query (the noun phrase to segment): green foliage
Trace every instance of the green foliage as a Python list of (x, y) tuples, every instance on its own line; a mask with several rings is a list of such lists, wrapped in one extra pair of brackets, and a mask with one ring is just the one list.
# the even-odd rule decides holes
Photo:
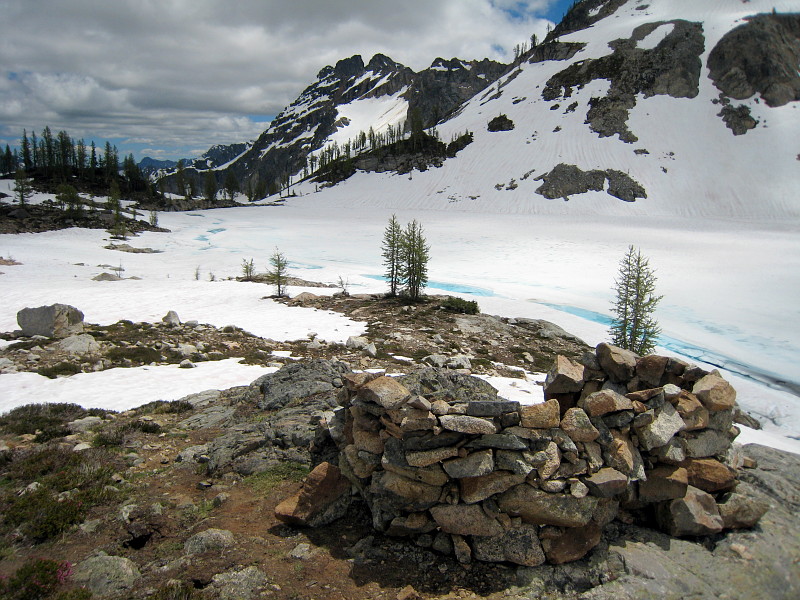
[(613, 344), (641, 355), (647, 354), (653, 350), (656, 339), (661, 330), (653, 314), (663, 296), (655, 296), (656, 278), (653, 271), (649, 266), (649, 260), (642, 255), (640, 250), (631, 245), (620, 263), (614, 289), (616, 298), (614, 303), (612, 325), (609, 331)]
[[(41, 558), (27, 560), (10, 578), (0, 578), (0, 596), (6, 600), (41, 600), (51, 597), (58, 587), (64, 584), (72, 574), (72, 565), (67, 561), (62, 562)], [(86, 595), (76, 595), (62, 591), (55, 598), (59, 600), (90, 598), (92, 594)]]
[(53, 379), (57, 378), (59, 376), (70, 376), (81, 372), (82, 370), (79, 364), (73, 363), (67, 361), (63, 361), (50, 367), (42, 367), (37, 369), (37, 373), (43, 376)]
[(210, 170), (206, 172), (204, 180), (204, 196), (207, 201), (212, 202), (216, 201), (218, 188), (215, 176), (213, 172)]
[(74, 186), (67, 184), (62, 184), (58, 186), (57, 191), (56, 198), (60, 205), (61, 209), (65, 211), (70, 217), (80, 217), (83, 213), (83, 203), (77, 191)]
[(396, 215), (392, 214), (384, 233), (382, 248), (383, 263), (386, 269), (385, 276), (390, 286), (390, 296), (397, 296), (400, 281), (401, 266), (401, 251), (403, 235), (402, 229), (397, 219)]
[(46, 403), (42, 404), (30, 404), (17, 407), (6, 413), (0, 415), (0, 431), (17, 435), (32, 434), (39, 430), (49, 429), (55, 427), (63, 427), (66, 423), (83, 417), (87, 415), (87, 411), (79, 405), (70, 403)]
[(199, 597), (193, 586), (187, 583), (181, 582), (168, 582), (157, 589), (153, 594), (149, 596), (149, 600), (193, 600)]
[(455, 297), (448, 297), (439, 304), (442, 308), (451, 312), (474, 315), (479, 313), (479, 304), (475, 301), (470, 301)]
[(245, 259), (242, 260), (242, 277), (244, 281), (252, 281), (255, 274), (254, 258), (253, 260), (252, 257), (249, 261)]
[(148, 403), (137, 408), (135, 411), (137, 415), (146, 414), (178, 414), (190, 411), (194, 408), (191, 403), (184, 400), (167, 401), (159, 400)]
[(487, 128), (489, 132), (508, 131), (514, 129), (514, 124), (512, 120), (508, 118), (506, 114), (501, 114), (489, 121)]
[(32, 194), (32, 188), (27, 175), (24, 169), (17, 169), (15, 176), (15, 181), (14, 190), (20, 206), (24, 206), (30, 198)]
[[(15, 528), (33, 542), (41, 542), (54, 538), (75, 524), (83, 521), (90, 507), (106, 501), (112, 494), (106, 487), (112, 483), (111, 474), (120, 467), (117, 458), (103, 451), (86, 451), (78, 454), (72, 450), (49, 446), (13, 455), (9, 461), (2, 464), (0, 476), (9, 481), (0, 494), (0, 532), (7, 533), (10, 528)], [(32, 482), (36, 482), (39, 486), (19, 494), (17, 489), (27, 487)]]
[(427, 272), (429, 257), (429, 247), (425, 239), (422, 225), (413, 219), (406, 227), (404, 231), (401, 246), (401, 257), (402, 261), (401, 274), (401, 280), (404, 286), (404, 296), (415, 302), (420, 300), (422, 291), (427, 284), (428, 278)]
[(276, 296), (283, 297), (286, 293), (288, 274), (287, 276), (288, 263), (287, 259), (276, 247), (274, 252), (269, 260), (272, 269), (267, 272), (268, 281), (276, 287)]
[(158, 350), (144, 346), (129, 346), (127, 347), (114, 347), (109, 349), (107, 353), (107, 358), (118, 361), (129, 360), (136, 363), (147, 364), (163, 360), (161, 354)]
[(301, 464), (292, 462), (283, 462), (270, 467), (265, 471), (248, 476), (244, 478), (244, 483), (250, 487), (256, 492), (263, 494), (267, 494), (273, 490), (277, 485), (285, 481), (291, 481), (295, 482), (300, 481), (308, 475), (309, 469), (305, 466)]

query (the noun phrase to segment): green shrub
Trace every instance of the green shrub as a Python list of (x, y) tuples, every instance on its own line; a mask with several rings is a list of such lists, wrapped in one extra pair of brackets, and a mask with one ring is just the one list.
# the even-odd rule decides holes
[(167, 401), (159, 400), (150, 402), (139, 407), (135, 411), (137, 415), (148, 414), (177, 414), (193, 410), (193, 405), (189, 402), (183, 400)]
[(86, 513), (84, 506), (80, 501), (71, 498), (61, 501), (48, 489), (43, 486), (35, 491), (26, 493), (21, 496), (12, 496), (5, 510), (4, 519), (7, 524), (20, 528), (24, 535), (35, 542), (41, 542), (54, 538), (68, 529), (73, 525), (83, 521)]
[(150, 600), (192, 600), (199, 597), (191, 584), (173, 581), (169, 582), (162, 586), (151, 595), (149, 596)]
[(0, 416), (0, 431), (17, 435), (32, 434), (39, 430), (44, 431), (50, 429), (62, 427), (68, 422), (84, 417), (88, 412), (77, 404), (65, 403), (45, 403), (43, 404), (30, 404), (18, 407)]
[[(24, 563), (13, 575), (6, 579), (0, 579), (0, 597), (9, 600), (38, 600), (48, 598), (55, 592), (57, 587), (64, 584), (73, 571), (70, 563), (66, 561), (61, 562), (49, 559), (37, 558)], [(55, 598), (78, 600), (82, 596), (66, 596), (60, 594)], [(83, 595), (83, 598), (92, 597)]]
[(162, 359), (161, 353), (155, 349), (143, 346), (132, 346), (130, 347), (115, 347), (110, 349), (107, 353), (107, 357), (112, 360), (122, 361), (126, 359), (137, 363), (148, 364), (161, 361)]
[(80, 365), (64, 361), (50, 367), (42, 367), (37, 370), (37, 373), (43, 376), (53, 379), (57, 378), (59, 376), (70, 376), (82, 372)]
[(442, 308), (451, 312), (474, 315), (479, 313), (479, 307), (477, 301), (470, 301), (455, 297), (448, 297), (439, 304)]

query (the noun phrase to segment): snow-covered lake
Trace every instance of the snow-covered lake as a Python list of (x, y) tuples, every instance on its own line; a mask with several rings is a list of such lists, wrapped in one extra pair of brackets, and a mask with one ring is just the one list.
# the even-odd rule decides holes
[[(493, 214), (489, 211), (395, 210), (380, 205), (351, 208), (326, 194), (309, 194), (276, 207), (258, 206), (159, 215), (159, 223), (172, 233), (145, 233), (128, 241), (132, 246), (163, 250), (157, 254), (132, 254), (103, 249), (107, 243), (105, 231), (72, 229), (38, 234), (0, 235), (0, 256), (11, 257), (23, 264), (0, 268), (0, 332), (17, 329), (16, 314), (21, 308), (61, 302), (80, 307), (88, 322), (104, 324), (119, 320), (156, 321), (172, 309), (182, 318), (218, 325), (234, 324), (259, 335), (278, 340), (302, 339), (311, 332), (328, 341), (342, 341), (363, 331), (363, 325), (332, 313), (282, 306), (262, 298), (272, 291), (262, 285), (223, 281), (240, 274), (242, 260), (253, 258), (258, 271), (266, 271), (269, 257), (277, 246), (289, 259), (292, 276), (335, 284), (340, 277), (349, 281), (351, 293), (383, 291), (380, 246), (384, 227), (393, 211), (402, 223), (414, 218), (422, 222), (430, 247), (430, 292), (451, 293), (477, 300), (483, 312), (513, 317), (547, 318), (593, 345), (607, 340), (607, 324), (618, 263), (629, 243), (640, 247), (657, 272), (659, 293), (665, 295), (657, 315), (664, 330), (660, 352), (719, 367), (738, 390), (740, 405), (761, 418), (770, 435), (800, 436), (800, 372), (796, 362), (800, 354), (800, 227), (794, 223), (649, 219)], [(186, 384), (190, 372), (150, 368), (128, 374), (119, 392), (127, 401), (108, 407), (133, 406), (152, 400), (176, 398), (190, 392), (247, 384), (260, 372), (229, 361)], [(38, 397), (43, 401), (75, 401), (75, 387), (26, 374), (0, 375), (0, 411)], [(99, 406), (109, 402), (107, 373), (81, 375), (85, 391), (81, 404)], [(116, 282), (91, 281), (110, 266), (124, 268), (124, 276), (141, 278)], [(780, 442), (800, 450), (800, 442), (788, 438)]]

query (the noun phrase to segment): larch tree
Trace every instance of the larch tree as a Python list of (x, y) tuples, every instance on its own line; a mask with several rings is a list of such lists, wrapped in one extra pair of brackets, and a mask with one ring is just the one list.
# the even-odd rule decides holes
[(15, 179), (14, 190), (20, 206), (24, 206), (30, 198), (32, 194), (32, 187), (24, 168), (17, 168), (15, 175)]
[(393, 214), (384, 232), (382, 247), (382, 251), (383, 263), (386, 269), (385, 276), (390, 288), (390, 296), (396, 296), (400, 285), (402, 264), (402, 251), (403, 231), (397, 219), (396, 215)]
[(285, 295), (288, 284), (288, 277), (287, 273), (288, 267), (288, 262), (284, 254), (276, 247), (274, 252), (269, 260), (271, 268), (268, 272), (268, 281), (276, 287), (276, 294), (279, 298)]
[(421, 298), (421, 294), (428, 281), (428, 275), (427, 270), (429, 258), (429, 247), (425, 239), (422, 225), (413, 219), (406, 227), (402, 237), (401, 251), (402, 263), (401, 280), (405, 287), (404, 291), (409, 299), (416, 302)]
[(205, 199), (209, 202), (215, 202), (217, 198), (217, 184), (215, 176), (213, 172), (209, 170), (206, 173), (204, 181), (204, 195)]
[(615, 295), (612, 324), (609, 332), (613, 344), (641, 355), (649, 354), (653, 349), (661, 330), (653, 314), (662, 297), (655, 294), (656, 278), (647, 258), (642, 255), (640, 250), (631, 245), (620, 262), (618, 274), (614, 287)]

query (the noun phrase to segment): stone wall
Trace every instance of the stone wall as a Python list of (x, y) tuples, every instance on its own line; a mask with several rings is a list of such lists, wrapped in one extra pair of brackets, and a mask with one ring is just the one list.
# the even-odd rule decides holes
[[(396, 378), (363, 373), (346, 374), (338, 402), (343, 406), (329, 421), (329, 429), (340, 450), (339, 469), (368, 504), (375, 529), (390, 535), (414, 537), (419, 545), (455, 555), (461, 563), (474, 560), (536, 566), (546, 561), (557, 564), (580, 559), (600, 542), (603, 528), (616, 518), (647, 519), (674, 536), (694, 536), (718, 533), (726, 528), (753, 526), (767, 508), (735, 491), (737, 470), (743, 461), (732, 442), (738, 432), (734, 425), (735, 391), (721, 376), (660, 355), (641, 357), (604, 343), (576, 362), (559, 356), (545, 382), (545, 403), (530, 405), (499, 399), (492, 388), (479, 379), (435, 369)], [(329, 493), (333, 486), (320, 487), (322, 512), (342, 501)], [(301, 503), (307, 513), (314, 504), (314, 483), (304, 486)], [(278, 516), (291, 523), (303, 523), (289, 514), (297, 499), (278, 510)], [(315, 479), (336, 477), (326, 463)]]

